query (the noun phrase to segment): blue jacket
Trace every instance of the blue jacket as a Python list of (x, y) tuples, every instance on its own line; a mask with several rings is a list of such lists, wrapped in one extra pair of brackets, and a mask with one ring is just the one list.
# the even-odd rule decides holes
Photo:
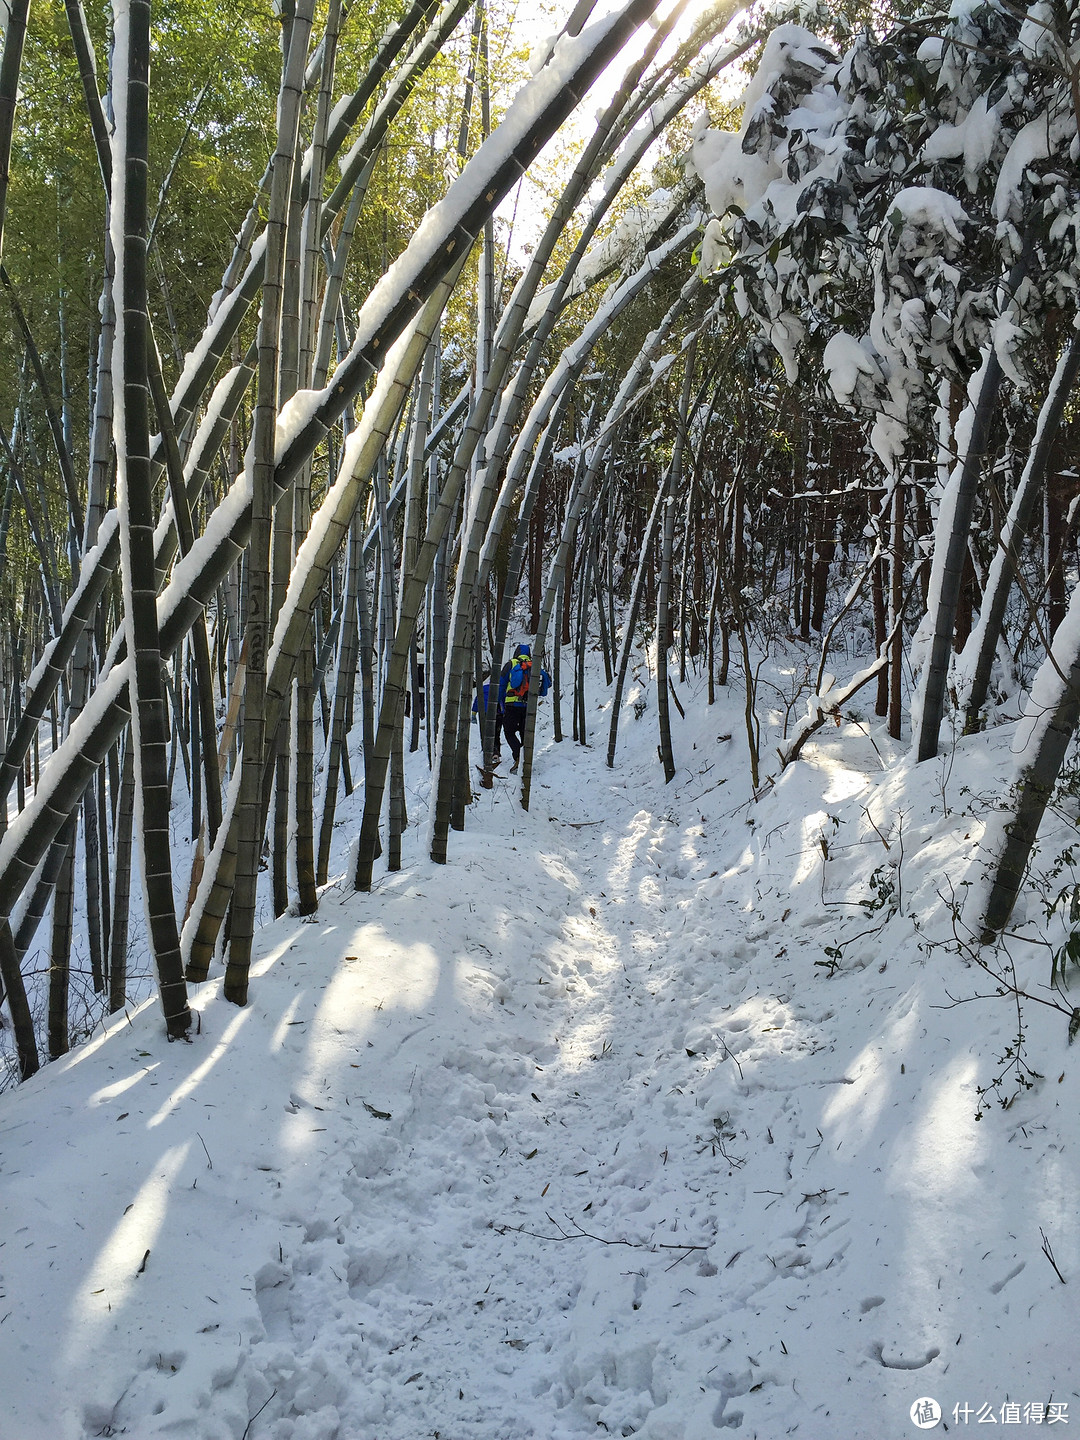
[[(487, 710), (490, 686), (489, 682), (485, 681), (482, 688), (484, 712)], [(480, 709), (480, 697), (479, 695), (474, 698), (472, 706), (472, 714), (477, 715)], [(503, 712), (501, 693), (498, 704), (499, 713)], [(505, 687), (500, 686), (500, 690)]]
[[(531, 659), (531, 645), (521, 644), (515, 648), (513, 658), (504, 665), (500, 676), (499, 695), (500, 709), (508, 705), (522, 705), (527, 703), (527, 690), (525, 696), (507, 695), (507, 690), (515, 690), (522, 682), (525, 673), (522, 666), (517, 662), (521, 659)], [(540, 668), (540, 698), (544, 697), (550, 688), (551, 678), (546, 669)]]

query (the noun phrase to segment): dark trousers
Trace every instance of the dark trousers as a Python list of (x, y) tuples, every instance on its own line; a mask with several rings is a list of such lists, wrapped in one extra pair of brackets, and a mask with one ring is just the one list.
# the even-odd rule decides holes
[(523, 743), (527, 708), (525, 704), (510, 704), (505, 705), (503, 716), (503, 730), (510, 748), (514, 764), (518, 762), (521, 748)]

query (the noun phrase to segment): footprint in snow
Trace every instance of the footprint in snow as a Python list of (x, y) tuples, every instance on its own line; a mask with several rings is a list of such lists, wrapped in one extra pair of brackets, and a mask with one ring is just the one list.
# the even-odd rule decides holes
[(1026, 1262), (1020, 1261), (1001, 1279), (993, 1283), (989, 1286), (990, 1293), (996, 1295), (1013, 1279), (1021, 1273), (1025, 1268)]
[(869, 1355), (885, 1368), (900, 1370), (914, 1370), (924, 1368), (940, 1355), (940, 1349), (936, 1347), (931, 1347), (925, 1351), (921, 1358), (909, 1358), (902, 1355), (885, 1356), (883, 1343), (875, 1343), (869, 1349)]

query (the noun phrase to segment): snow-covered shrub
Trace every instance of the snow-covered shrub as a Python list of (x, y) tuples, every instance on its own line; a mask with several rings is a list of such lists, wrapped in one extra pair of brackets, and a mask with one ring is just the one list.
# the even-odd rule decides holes
[(842, 402), (878, 416), (871, 441), (888, 469), (894, 466), (912, 437), (929, 431), (943, 378), (964, 384), (979, 366), (983, 346), (993, 343), (1006, 373), (1021, 387), (1041, 380), (1045, 357), (1044, 332), (1055, 311), (1072, 306), (1078, 278), (1077, 239), (1080, 217), (1076, 129), (1068, 77), (1071, 62), (1049, 9), (1023, 17), (996, 4), (961, 9), (932, 30), (929, 20), (896, 26), (880, 39), (865, 31), (842, 58), (808, 29), (784, 24), (772, 33), (744, 99), (743, 125), (737, 134), (696, 125), (689, 159), (716, 217), (706, 231), (701, 262), (729, 283), (735, 303), (779, 356), (789, 381), (811, 372)]

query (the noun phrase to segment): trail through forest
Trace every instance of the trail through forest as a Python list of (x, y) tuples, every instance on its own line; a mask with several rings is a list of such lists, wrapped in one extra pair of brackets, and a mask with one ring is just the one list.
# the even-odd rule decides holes
[[(949, 1006), (987, 987), (948, 950), (919, 948), (943, 937), (942, 866), (979, 829), (959, 791), (978, 792), (986, 745), (961, 754), (954, 768), (884, 766), (886, 739), (859, 721), (834, 732), (753, 806), (733, 754), (739, 697), (708, 709), (697, 696), (678, 735), (682, 769), (665, 788), (635, 686), (618, 770), (604, 769), (601, 747), (549, 746), (528, 816), (505, 780), (479, 798), (445, 868), (424, 859), (418, 828), (405, 869), (365, 896), (331, 885), (310, 922), (287, 917), (261, 930), (249, 1007), (227, 1005), (214, 978), (198, 992), (199, 1032), (191, 1044), (166, 1045), (155, 1001), (0, 1100), (5, 1440), (85, 1440), (101, 1434), (247, 1440), (571, 1440), (600, 1433), (696, 1440), (730, 1427), (752, 1437), (913, 1435), (912, 1404), (935, 1396), (952, 1426), (954, 1405), (1044, 1424), (1076, 1402), (1065, 1288), (1039, 1246), (1042, 1234), (1066, 1280), (1080, 1264), (1070, 1217), (1076, 1189), (1076, 1074), (1059, 1017), (1029, 1016), (1028, 1045), (1046, 1075), (1005, 1110), (978, 1102), (1009, 1035), (1010, 1007), (1000, 999)], [(900, 904), (867, 911), (891, 856)]]
[[(904, 1436), (919, 1428), (1075, 1423), (1076, 1145), (1080, 871), (1078, 447), (1080, 200), (1076, 161), (1078, 15), (1066, 5), (809, 12), (637, 0), (554, 8), (527, 56), (516, 6), (458, 0), (264, 7), (38, 6), (11, 0), (0, 62), (0, 614), (0, 1440), (577, 1440)], [(479, 746), (469, 707), (524, 635), (555, 685), (504, 697), (524, 736), (519, 776), (491, 778), (497, 704)], [(529, 190), (545, 197), (542, 228), (522, 244)]]

